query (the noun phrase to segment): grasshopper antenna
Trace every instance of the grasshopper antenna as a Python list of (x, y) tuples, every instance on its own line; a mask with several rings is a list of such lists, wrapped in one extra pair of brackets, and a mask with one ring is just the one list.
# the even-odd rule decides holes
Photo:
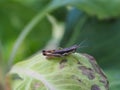
[(87, 42), (87, 39), (84, 40), (78, 44), (78, 48), (88, 47), (89, 46), (84, 44)]

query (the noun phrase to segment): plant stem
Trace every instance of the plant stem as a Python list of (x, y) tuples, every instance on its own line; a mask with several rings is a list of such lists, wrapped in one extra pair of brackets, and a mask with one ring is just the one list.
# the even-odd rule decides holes
[(15, 56), (17, 53), (18, 48), (19, 48), (23, 41), (29, 33), (29, 32), (33, 30), (33, 29), (40, 20), (44, 17), (45, 17), (46, 12), (48, 12), (48, 8), (45, 9), (37, 14), (28, 24), (29, 25), (26, 25), (23, 29), (21, 33), (17, 39), (13, 47), (10, 57), (8, 61), (8, 67), (9, 69), (12, 65), (14, 61)]

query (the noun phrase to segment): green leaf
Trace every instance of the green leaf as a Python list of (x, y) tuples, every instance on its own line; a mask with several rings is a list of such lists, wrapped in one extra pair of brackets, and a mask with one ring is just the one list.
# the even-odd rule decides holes
[[(87, 20), (88, 16), (87, 16), (82, 12), (75, 8), (71, 10), (68, 14), (68, 16), (66, 22), (66, 26), (65, 33), (61, 41), (60, 46), (63, 47), (69, 47), (70, 45), (79, 44), (80, 44), (80, 39), (78, 42), (75, 40), (79, 40), (77, 38), (79, 37), (80, 33), (80, 32), (82, 29), (84, 25)], [(74, 16), (74, 20), (73, 18)]]
[[(2, 50), (3, 60), (5, 64), (5, 66), (7, 65), (6, 62), (8, 62), (8, 59), (11, 53), (11, 49), (14, 48), (13, 45), (16, 40), (16, 39), (22, 30), (25, 26), (38, 12), (31, 8), (22, 4), (17, 2), (11, 2), (13, 1), (9, 2), (0, 3), (0, 35), (0, 44)], [(25, 38), (23, 43), (17, 52), (17, 54), (15, 58), (15, 62), (14, 63), (27, 57), (38, 51), (40, 49), (50, 40), (52, 33), (52, 26), (46, 17), (45, 18), (44, 17), (40, 23), (39, 21), (33, 29), (35, 31), (32, 31), (30, 35), (29, 34), (26, 40)], [(42, 42), (44, 43), (41, 43)]]
[[(66, 31), (62, 41), (61, 42), (61, 46), (70, 46), (74, 44), (78, 44), (84, 40), (87, 40), (87, 43), (85, 45), (89, 46), (88, 47), (82, 48), (77, 51), (88, 53), (95, 56), (102, 67), (107, 68), (111, 67), (112, 66), (116, 67), (116, 68), (120, 67), (119, 62), (120, 56), (119, 58), (120, 50), (120, 43), (118, 42), (120, 37), (120, 20), (118, 19), (119, 20), (114, 19), (110, 20), (99, 20), (95, 18), (91, 18), (85, 15), (81, 12), (78, 10), (72, 10), (68, 17), (68, 18), (66, 26)], [(82, 21), (84, 16), (88, 17), (87, 18), (85, 22)], [(71, 18), (75, 16), (76, 14), (76, 18), (74, 19)], [(82, 22), (84, 23), (81, 23)]]
[(25, 26), (22, 31), (20, 35), (14, 45), (10, 56), (8, 64), (10, 68), (12, 64), (13, 64), (14, 60), (15, 57), (18, 49), (26, 37), (29, 33), (29, 32), (33, 30), (33, 29), (40, 21), (41, 20), (45, 17), (45, 15), (53, 9), (55, 8), (50, 8), (52, 7), (48, 5), (48, 7), (42, 8), (44, 9), (40, 11), (28, 24), (28, 25)]
[(119, 90), (120, 86), (120, 76), (119, 78), (120, 74), (119, 69), (117, 67), (116, 69), (114, 68), (115, 69), (112, 68), (108, 70), (105, 70), (107, 74), (108, 78), (110, 82), (110, 90)]
[[(100, 0), (98, 1), (91, 1), (91, 2), (87, 0), (65, 0), (61, 2), (61, 0), (52, 0), (51, 2), (47, 1), (44, 2), (46, 3), (50, 2), (49, 3), (47, 6), (45, 5), (47, 7), (43, 7), (43, 11), (39, 11), (41, 12), (32, 20), (31, 21), (23, 30), (23, 32), (19, 38), (18, 39), (15, 45), (14, 46), (15, 49), (13, 49), (11, 56), (9, 61), (12, 62), (12, 60), (14, 60), (15, 55), (18, 48), (23, 41), (24, 39), (27, 35), (38, 22), (43, 19), (43, 16), (44, 18), (46, 14), (60, 7), (68, 5), (74, 6), (80, 9), (85, 12), (86, 12), (91, 15), (95, 15), (99, 17), (100, 18), (107, 18), (112, 17), (112, 13), (113, 15), (112, 11), (116, 11), (114, 9), (112, 10), (107, 10), (106, 9), (107, 8), (108, 9), (108, 7), (104, 7), (106, 8), (104, 10), (102, 7), (100, 8), (99, 8), (100, 6), (105, 4), (106, 6), (107, 0), (106, 2), (101, 2)], [(111, 11), (109, 14), (109, 16), (107, 12), (110, 11)], [(101, 11), (106, 10), (103, 12)], [(107, 5), (111, 5), (109, 4), (107, 4)], [(101, 3), (100, 5), (98, 4)], [(112, 3), (114, 3), (113, 1)], [(97, 10), (94, 10), (95, 9)], [(27, 33), (24, 33), (25, 32)]]
[[(73, 9), (69, 14), (69, 15), (67, 19), (66, 25), (66, 29), (65, 34), (61, 42), (61, 46), (64, 47), (70, 46), (74, 44), (78, 44), (82, 42), (80, 41), (87, 40), (85, 45), (87, 44), (88, 47), (82, 48), (77, 51), (79, 52), (86, 53), (86, 52), (96, 57), (101, 67), (108, 69), (106, 70), (108, 78), (110, 82), (110, 90), (118, 90), (120, 85), (120, 80), (119, 75), (120, 75), (119, 71), (120, 67), (119, 62), (120, 64), (120, 56), (119, 58), (120, 52), (120, 43), (118, 42), (120, 38), (120, 28), (119, 23), (120, 25), (120, 20), (118, 19), (103, 20), (99, 20), (95, 18), (93, 18), (87, 17), (85, 24), (84, 22), (81, 28), (81, 23), (80, 24), (78, 23), (83, 21), (82, 20), (84, 16), (84, 15), (82, 12), (77, 9)], [(73, 41), (72, 38), (76, 38), (77, 39)], [(72, 34), (75, 34), (78, 33), (78, 36)], [(72, 18), (75, 17), (74, 19)]]
[(54, 19), (55, 18), (59, 21), (64, 22), (66, 19), (68, 12), (67, 8), (66, 7), (62, 7), (60, 8), (59, 8), (50, 13), (53, 17), (54, 15)]
[(63, 0), (61, 3), (61, 0), (53, 0), (53, 4), (54, 4), (57, 6), (55, 7), (65, 5), (70, 5), (76, 7), (82, 11), (86, 13), (91, 16), (95, 16), (101, 19), (103, 19), (116, 18), (120, 16), (120, 11), (119, 13), (120, 9), (120, 5), (119, 7), (120, 2), (119, 0), (115, 1), (117, 0)]
[(104, 74), (100, 69), (96, 62), (97, 61), (94, 61), (93, 57), (90, 56), (85, 54), (86, 55), (84, 55), (77, 53), (72, 54), (68, 56), (56, 58), (51, 58), (47, 59), (46, 57), (39, 53), (25, 61), (15, 64), (7, 76), (11, 78), (10, 82), (12, 85), (12, 90), (34, 90), (32, 89), (39, 90), (79, 90), (88, 90), (97, 88), (103, 90), (108, 90), (108, 85), (106, 77), (105, 78)]
[(22, 4), (26, 6), (28, 6), (35, 10), (39, 11), (38, 12), (46, 7), (51, 1), (52, 0), (12, 0), (12, 1), (21, 3)]

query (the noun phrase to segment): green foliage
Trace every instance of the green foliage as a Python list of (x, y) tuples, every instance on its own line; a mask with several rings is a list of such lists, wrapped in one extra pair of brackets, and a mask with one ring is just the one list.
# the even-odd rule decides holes
[(108, 18), (106, 19), (111, 18), (115, 18), (119, 17), (120, 14), (119, 9), (120, 11), (119, 7), (120, 1), (116, 0), (118, 1), (114, 0), (61, 0), (63, 1), (59, 0), (53, 0), (53, 4), (56, 4), (56, 6), (66, 5), (70, 5), (74, 6), (83, 11), (89, 15), (91, 16), (95, 16), (101, 19)]
[[(23, 5), (19, 3), (15, 2), (5, 2), (7, 3), (3, 3), (0, 7), (1, 7), (1, 25), (0, 29), (1, 27), (1, 32), (0, 34), (1, 40), (3, 47), (3, 55), (5, 56), (3, 56), (5, 60), (7, 60), (11, 52), (11, 48), (12, 48), (15, 41), (21, 31), (22, 28), (26, 26), (25, 25), (39, 12), (37, 12), (31, 8)], [(17, 55), (16, 58), (17, 61), (23, 59), (23, 56), (25, 59), (25, 57), (30, 55), (34, 53), (43, 47), (47, 42), (51, 36), (52, 32), (51, 34), (51, 25), (47, 18), (45, 18), (41, 21), (43, 22), (38, 22), (37, 25), (33, 28), (34, 32), (30, 32), (32, 33), (26, 38), (30, 38), (25, 40), (24, 41), (24, 42), (17, 53), (19, 54)], [(47, 32), (44, 31), (47, 30)], [(46, 26), (48, 27), (45, 27)], [(39, 37), (40, 36), (42, 37)], [(44, 43), (41, 43), (42, 42)]]
[[(46, 57), (39, 53), (40, 54), (37, 54), (31, 58), (25, 61), (18, 63), (13, 67), (8, 75), (11, 77), (12, 90), (34, 90), (32, 89), (39, 90), (48, 90), (46, 89), (53, 90), (90, 90), (94, 85), (98, 85), (97, 86), (96, 88), (100, 88), (102, 90), (108, 90), (107, 84), (108, 84), (106, 79), (103, 75), (101, 71), (99, 74), (99, 66), (97, 66), (97, 63), (93, 60), (95, 62), (90, 62), (92, 61), (88, 58), (81, 54), (77, 53), (64, 57), (47, 59)], [(104, 83), (100, 82), (100, 80), (104, 81)], [(96, 67), (93, 66), (95, 65)]]
[(106, 70), (105, 71), (108, 77), (110, 84), (110, 90), (119, 90), (120, 86), (120, 76), (119, 78), (120, 73), (119, 68), (114, 68)]
[[(86, 45), (89, 47), (82, 48), (78, 50), (79, 52), (88, 53), (94, 56), (97, 60), (101, 67), (102, 67), (108, 72), (108, 76), (110, 80), (110, 86), (111, 90), (116, 90), (120, 89), (118, 88), (120, 84), (120, 78), (117, 77), (117, 82), (115, 77), (120, 75), (118, 68), (120, 68), (119, 62), (120, 56), (119, 58), (120, 50), (120, 43), (118, 42), (120, 37), (120, 30), (119, 32), (120, 26), (120, 21), (119, 19), (115, 19), (99, 20), (96, 18), (87, 16), (82, 12), (77, 9), (73, 9), (69, 14), (68, 18), (67, 19), (66, 30), (63, 38), (61, 42), (61, 47), (67, 47), (77, 43), (78, 45), (81, 41), (86, 40), (85, 44), (84, 42), (83, 45), (87, 46)], [(112, 72), (113, 74), (113, 75), (111, 74)], [(74, 19), (72, 18), (75, 17)], [(109, 73), (108, 71), (109, 69)], [(70, 37), (72, 38), (69, 38)]]
[[(86, 40), (86, 44), (88, 44), (88, 47), (83, 48), (83, 50), (80, 50), (90, 54), (95, 56), (99, 61), (100, 64), (104, 67), (112, 67), (110, 66), (114, 65), (119, 67), (119, 60), (118, 60), (120, 52), (120, 43), (118, 42), (120, 37), (120, 30), (119, 32), (120, 26), (120, 20), (118, 19), (99, 20), (98, 19), (89, 17), (85, 15), (81, 12), (79, 10), (73, 9), (75, 10), (72, 10), (68, 17), (66, 28), (66, 32), (65, 33), (62, 41), (61, 42), (61, 46), (63, 47), (72, 45), (82, 41), (82, 40)], [(72, 17), (76, 17), (77, 18), (73, 20)], [(110, 62), (112, 63), (107, 64), (105, 63)], [(85, 21), (83, 23), (84, 17), (85, 19)], [(86, 18), (87, 17), (87, 20)], [(70, 37), (72, 38), (69, 38)]]
[(79, 51), (93, 55), (97, 60), (100, 65), (107, 73), (108, 77), (110, 81), (110, 86), (111, 90), (118, 90), (119, 88), (120, 83), (120, 78), (116, 77), (120, 75), (119, 69), (120, 67), (119, 62), (120, 56), (119, 58), (120, 52), (120, 42), (119, 44), (120, 33), (119, 28), (120, 30), (120, 22), (119, 18), (120, 14), (120, 1), (118, 0), (1, 0), (0, 3), (0, 61), (0, 65), (4, 68), (9, 68), (7, 64), (12, 65), (12, 64), (22, 60), (27, 57), (42, 49), (43, 49), (49, 40), (51, 40), (52, 36), (52, 25), (51, 23), (46, 16), (47, 14), (51, 14), (58, 22), (63, 22), (67, 19), (65, 26), (65, 33), (60, 43), (61, 48), (62, 47), (66, 47), (70, 46), (74, 44), (79, 44), (81, 41), (86, 40), (88, 48), (85, 48), (81, 50), (77, 50)]

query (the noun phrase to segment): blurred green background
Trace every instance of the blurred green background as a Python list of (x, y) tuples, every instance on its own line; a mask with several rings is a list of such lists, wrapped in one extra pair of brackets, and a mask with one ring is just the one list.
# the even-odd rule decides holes
[[(108, 77), (108, 78), (110, 82), (110, 90), (119, 90), (120, 86), (120, 40), (120, 1), (118, 0), (0, 0), (0, 90), (4, 90), (2, 88), (4, 85), (4, 77), (12, 65), (25, 59), (31, 56), (37, 52), (38, 52), (44, 48), (50, 48), (48, 49), (59, 47), (67, 47), (71, 46), (75, 44), (78, 44), (84, 41), (83, 46), (84, 48), (81, 48), (77, 51), (83, 53), (87, 53), (95, 57), (98, 63), (102, 68)], [(87, 47), (84, 47), (85, 44)]]

